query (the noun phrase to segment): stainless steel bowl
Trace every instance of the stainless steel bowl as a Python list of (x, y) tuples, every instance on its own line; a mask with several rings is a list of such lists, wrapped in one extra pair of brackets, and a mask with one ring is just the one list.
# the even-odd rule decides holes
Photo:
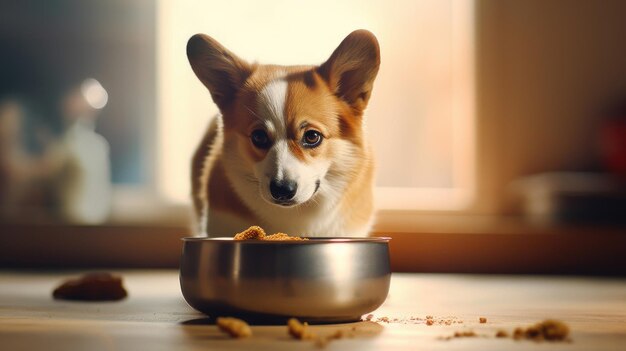
[(235, 241), (230, 238), (184, 238), (180, 272), (181, 289), (185, 300), (194, 308), (212, 317), (223, 316), (244, 316), (254, 319), (282, 319), (292, 317), (311, 322), (341, 322), (358, 320), (362, 315), (374, 310), (382, 304), (387, 296), (391, 277), (388, 246), (389, 238), (310, 238), (306, 241)]

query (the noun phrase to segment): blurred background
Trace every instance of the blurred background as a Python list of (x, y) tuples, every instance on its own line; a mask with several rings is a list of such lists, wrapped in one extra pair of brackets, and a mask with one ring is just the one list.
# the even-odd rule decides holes
[(156, 33), (156, 3), (149, 1), (50, 1), (0, 1), (0, 121), (2, 140), (0, 178), (0, 200), (4, 220), (34, 219), (97, 223), (105, 222), (109, 218), (111, 202), (111, 186), (136, 186), (150, 183), (152, 178), (153, 148), (156, 114)]
[(584, 226), (622, 232), (626, 221), (626, 28), (623, 24), (626, 1), (552, 0), (425, 0), (377, 1), (192, 1), (0, 0), (0, 221), (13, 230), (36, 223), (93, 225), (104, 229), (131, 224), (187, 228), (189, 208), (189, 167), (191, 153), (217, 108), (191, 70), (185, 56), (186, 40), (195, 33), (208, 33), (245, 60), (281, 64), (318, 64), (324, 61), (344, 37), (354, 29), (365, 28), (375, 33), (381, 44), (382, 65), (366, 117), (377, 158), (377, 206), (379, 213), (375, 232), (497, 232), (525, 226)]

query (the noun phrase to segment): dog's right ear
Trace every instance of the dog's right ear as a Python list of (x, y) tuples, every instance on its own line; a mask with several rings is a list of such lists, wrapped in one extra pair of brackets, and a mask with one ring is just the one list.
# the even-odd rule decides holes
[(200, 80), (210, 91), (213, 100), (221, 110), (230, 103), (242, 85), (252, 72), (252, 66), (238, 57), (215, 40), (209, 36), (204, 34), (196, 34), (189, 39), (186, 50), (189, 61), (195, 74)]

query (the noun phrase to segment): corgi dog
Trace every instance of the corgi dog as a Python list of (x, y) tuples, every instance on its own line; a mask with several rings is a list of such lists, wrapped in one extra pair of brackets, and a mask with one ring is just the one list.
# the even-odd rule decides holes
[(192, 158), (192, 195), (196, 218), (196, 234), (200, 236), (230, 236), (252, 225), (262, 226), (268, 233), (279, 232), (305, 236), (367, 236), (373, 221), (373, 198), (374, 164), (371, 147), (367, 140), (363, 113), (368, 103), (380, 63), (380, 52), (377, 39), (368, 30), (357, 30), (348, 35), (324, 63), (318, 66), (290, 66), (266, 65), (246, 62), (207, 35), (195, 34), (187, 43), (187, 55), (194, 73), (207, 88), (220, 113), (210, 124)]

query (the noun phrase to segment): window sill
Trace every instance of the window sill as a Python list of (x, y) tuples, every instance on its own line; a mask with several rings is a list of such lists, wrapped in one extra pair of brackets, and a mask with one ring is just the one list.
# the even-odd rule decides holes
[[(622, 227), (534, 226), (516, 219), (488, 218), (461, 216), (423, 216), (413, 232), (397, 232), (393, 231), (375, 232), (374, 235), (391, 236), (390, 248), (393, 271), (420, 272), (559, 274), (626, 275), (626, 229)], [(10, 224), (6, 223), (0, 224), (0, 264), (4, 267), (40, 267), (51, 268), (90, 267), (177, 268), (182, 245), (180, 238), (190, 235), (188, 226), (178, 224), (145, 224), (137, 223), (115, 223), (93, 226), (58, 224)]]

